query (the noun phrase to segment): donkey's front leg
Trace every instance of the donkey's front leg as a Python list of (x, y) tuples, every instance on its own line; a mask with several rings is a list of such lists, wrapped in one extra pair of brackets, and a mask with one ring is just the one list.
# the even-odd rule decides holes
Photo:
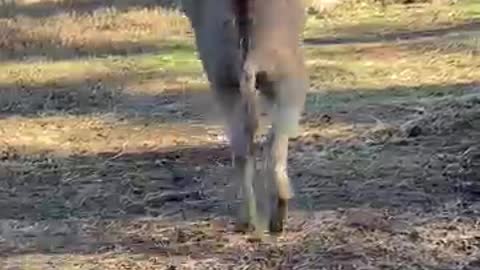
[(242, 203), (237, 213), (236, 230), (245, 232), (254, 230), (259, 236), (266, 228), (266, 222), (263, 223), (257, 209), (257, 202), (254, 189), (254, 181), (256, 177), (256, 171), (254, 151), (254, 140), (253, 131), (245, 128), (247, 119), (245, 119), (246, 114), (242, 113), (243, 110), (238, 110), (234, 118), (229, 121), (229, 130), (230, 144), (233, 156), (233, 168), (234, 180), (237, 184), (242, 183), (241, 188), (243, 195)]

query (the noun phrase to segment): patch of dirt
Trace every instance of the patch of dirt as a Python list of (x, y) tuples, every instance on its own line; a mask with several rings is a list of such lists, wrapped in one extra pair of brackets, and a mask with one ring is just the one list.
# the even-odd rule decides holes
[[(97, 153), (61, 157), (47, 154), (27, 155), (8, 148), (2, 149), (0, 168), (0, 249), (7, 269), (34, 266), (52, 270), (53, 265), (67, 269), (232, 269), (371, 269), (474, 269), (480, 250), (480, 230), (478, 222), (480, 215), (480, 151), (477, 146), (480, 135), (480, 103), (477, 94), (455, 98), (449, 97), (424, 106), (423, 113), (407, 110), (378, 122), (367, 115), (392, 114), (391, 107), (375, 107), (371, 110), (351, 112), (347, 115), (334, 111), (328, 115), (306, 114), (303, 123), (305, 133), (291, 142), (290, 173), (297, 193), (293, 202), (286, 235), (259, 243), (251, 242), (248, 236), (234, 233), (229, 207), (235, 203), (230, 192), (237, 187), (229, 181), (230, 155), (228, 147), (220, 141), (196, 146), (173, 146), (149, 152)], [(192, 131), (187, 128), (178, 132), (185, 135)]]

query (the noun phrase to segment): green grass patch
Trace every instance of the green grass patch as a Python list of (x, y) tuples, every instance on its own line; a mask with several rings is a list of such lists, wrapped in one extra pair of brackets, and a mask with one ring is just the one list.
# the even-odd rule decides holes
[(379, 5), (365, 2), (348, 5), (349, 4), (341, 5), (331, 12), (310, 16), (308, 19), (304, 37), (310, 38), (372, 35), (376, 36), (388, 33), (399, 32), (428, 30), (468, 23), (477, 18), (478, 20), (480, 14), (478, 1), (471, 0), (457, 5), (424, 4), (408, 5), (389, 5), (384, 8)]
[(470, 19), (476, 20), (480, 20), (480, 1), (476, 0), (470, 0), (468, 1), (463, 1), (458, 4), (458, 8), (462, 11), (464, 15)]
[[(363, 89), (381, 90), (399, 85), (409, 87), (420, 85), (442, 85), (468, 83), (474, 82), (480, 78), (480, 56), (468, 48), (449, 44), (463, 44), (458, 40), (437, 44), (433, 41), (415, 44), (385, 44), (346, 46), (326, 46), (307, 49), (307, 56), (310, 73), (311, 84), (314, 89), (332, 90)], [(467, 44), (473, 42), (466, 39), (462, 42)]]
[(21, 85), (31, 87), (60, 86), (74, 82), (80, 82), (83, 80), (118, 80), (122, 81), (140, 79), (144, 76), (173, 77), (185, 75), (197, 76), (201, 76), (201, 65), (192, 47), (186, 46), (174, 46), (168, 49), (163, 49), (157, 53), (142, 54), (129, 56), (112, 56), (104, 58), (97, 57), (71, 60), (53, 61), (17, 62), (7, 62), (0, 66), (0, 84), (4, 87)]

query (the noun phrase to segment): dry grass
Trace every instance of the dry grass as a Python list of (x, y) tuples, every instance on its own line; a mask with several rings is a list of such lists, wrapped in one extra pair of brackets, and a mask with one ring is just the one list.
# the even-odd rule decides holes
[(480, 9), (474, 1), (465, 1), (464, 4), (452, 9), (452, 6), (443, 4), (390, 5), (386, 7), (366, 1), (361, 2), (347, 1), (326, 13), (322, 13), (310, 17), (307, 24), (307, 28), (305, 34), (306, 37), (320, 38), (325, 37), (334, 38), (368, 36), (381, 37), (385, 34), (403, 32), (419, 32), (429, 30), (435, 30), (447, 28), (465, 24), (479, 18), (480, 14)]
[[(18, 155), (27, 155), (45, 153), (61, 157), (66, 157), (70, 155), (94, 155), (102, 153), (120, 153), (156, 151), (160, 149), (192, 145), (203, 145), (218, 141), (214, 135), (220, 132), (218, 128), (212, 127), (207, 128), (199, 126), (195, 128), (186, 123), (164, 123), (159, 119), (157, 123), (151, 121), (147, 125), (141, 120), (121, 121), (114, 114), (97, 116), (67, 116), (44, 117), (37, 119), (12, 118), (1, 120), (0, 134), (3, 138), (1, 142), (0, 151), (16, 150), (11, 154)], [(205, 133), (211, 133), (211, 136), (206, 136)], [(19, 122), (23, 124), (19, 127)]]
[(9, 59), (29, 58), (33, 56), (42, 59), (52, 59), (75, 58), (82, 56), (93, 56), (100, 55), (141, 53), (155, 50), (161, 48), (166, 41), (185, 40), (190, 27), (187, 19), (176, 10), (166, 10), (159, 7), (145, 8), (140, 7), (123, 10), (114, 6), (108, 6), (101, 8), (95, 9), (90, 13), (78, 13), (66, 8), (49, 16), (39, 17), (20, 16), (12, 18), (0, 19), (0, 44), (2, 51), (0, 58)]
[(480, 74), (477, 68), (480, 64), (480, 60), (476, 52), (479, 49), (475, 46), (457, 50), (453, 49), (457, 44), (468, 42), (468, 37), (466, 40), (432, 41), (415, 44), (411, 42), (407, 45), (397, 44), (383, 44), (379, 43), (370, 45), (351, 45), (328, 47), (312, 48), (309, 52), (309, 61), (314, 89), (333, 89), (338, 90), (355, 88), (360, 89), (386, 89), (400, 86), (414, 88), (418, 86), (432, 85), (465, 84), (476, 81)]
[[(64, 269), (89, 268), (116, 269), (124, 267), (134, 269), (166, 269), (174, 267), (178, 269), (206, 269), (210, 267), (240, 269), (249, 267), (261, 269), (289, 268), (300, 269), (310, 269), (321, 266), (328, 270), (355, 265), (359, 268), (366, 269), (373, 268), (380, 263), (385, 269), (414, 269), (421, 267), (436, 269), (441, 261), (460, 260), (458, 268), (469, 265), (475, 265), (472, 259), (464, 256), (461, 250), (475, 245), (475, 236), (469, 232), (475, 231), (475, 223), (446, 222), (429, 217), (414, 217), (415, 221), (408, 231), (374, 231), (358, 235), (358, 229), (348, 224), (351, 214), (337, 215), (329, 211), (323, 211), (310, 218), (303, 224), (296, 224), (291, 227), (295, 231), (273, 244), (256, 246), (240, 236), (224, 232), (222, 221), (215, 221), (213, 225), (200, 222), (196, 224), (183, 223), (174, 228), (167, 226), (158, 226), (154, 219), (136, 220), (120, 222), (110, 221), (94, 224), (88, 221), (78, 222), (89, 228), (85, 236), (101, 231), (106, 242), (116, 247), (117, 251), (101, 255), (73, 254), (63, 258), (57, 255), (31, 255), (21, 258), (14, 256), (8, 259), (8, 266), (21, 266), (23, 270), (36, 266), (48, 267), (47, 260)], [(39, 235), (47, 224), (42, 223), (29, 228), (33, 235)], [(416, 243), (411, 245), (403, 244), (407, 238), (417, 238)], [(391, 223), (401, 224), (403, 218), (409, 218), (409, 213)], [(212, 256), (212, 250), (222, 253), (222, 257)], [(122, 255), (118, 251), (129, 250), (128, 255)], [(135, 243), (144, 243), (145, 250)], [(15, 224), (21, 229), (27, 224)], [(64, 229), (69, 230), (74, 227), (74, 223)], [(142, 252), (150, 252), (147, 257)], [(154, 245), (154, 241), (163, 244)], [(456, 269), (453, 263), (450, 269)], [(189, 257), (185, 254), (196, 254)]]

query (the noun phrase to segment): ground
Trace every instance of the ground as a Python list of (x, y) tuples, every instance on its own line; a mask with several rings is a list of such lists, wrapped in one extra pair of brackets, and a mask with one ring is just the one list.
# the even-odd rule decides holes
[(480, 269), (480, 4), (475, 1), (381, 6), (357, 1), (354, 7), (345, 4), (327, 12), (311, 11), (305, 32), (305, 43), (311, 80), (311, 87), (302, 121), (302, 134), (290, 142), (290, 174), (296, 190), (285, 234), (259, 243), (233, 231), (229, 210), (235, 185), (229, 180), (230, 154), (224, 138), (221, 122), (196, 55), (188, 22), (180, 12), (159, 7), (158, 1), (40, 1), (4, 2), (0, 12), (0, 226), (0, 269), (378, 269)]

